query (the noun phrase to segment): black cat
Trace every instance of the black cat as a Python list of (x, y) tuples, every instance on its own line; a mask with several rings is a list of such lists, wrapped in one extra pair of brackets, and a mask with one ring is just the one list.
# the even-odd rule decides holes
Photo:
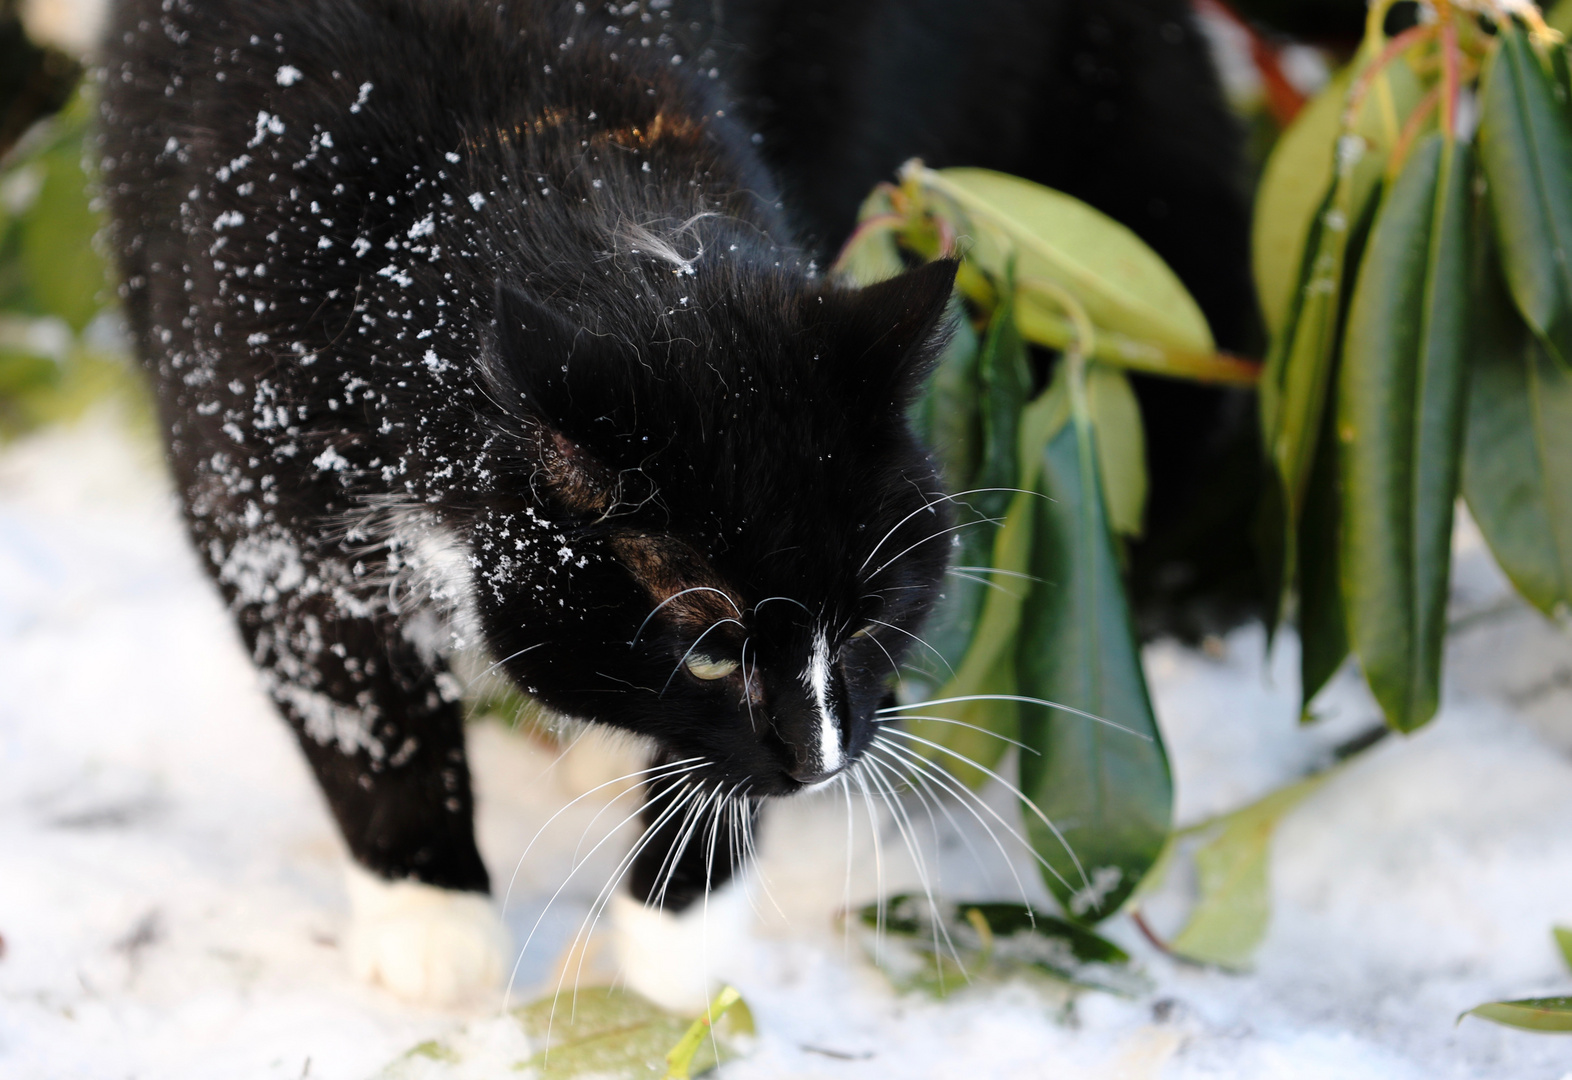
[[(814, 267), (815, 246), (846, 226), (857, 193), (899, 162), (851, 151), (900, 106), (898, 87), (882, 88), (882, 106), (825, 143), (821, 166), (794, 116), (819, 116), (852, 86), (800, 99), (780, 59), (823, 44), (831, 67), (878, 47), (887, 26), (864, 19), (772, 52), (768, 33), (799, 4), (685, 12), (662, 0), (602, 8), (518, 0), (121, 0), (114, 15), (103, 67), (103, 174), (130, 322), (158, 393), (168, 449), (194, 542), (229, 603), (267, 688), (297, 734), (354, 857), (357, 916), (382, 928), (358, 940), (361, 969), (410, 995), (453, 996), (496, 973), (487, 873), (474, 844), (458, 685), (446, 666), (453, 647), (478, 643), (519, 686), (558, 712), (646, 736), (652, 747), (646, 843), (628, 875), (633, 896), (678, 911), (729, 875), (758, 800), (819, 784), (858, 762), (900, 660), (934, 600), (949, 543), (946, 495), (903, 419), (941, 342), (955, 264), (942, 260), (861, 292), (832, 285)], [(1173, 17), (1177, 63), (1158, 85), (1137, 80), (1124, 106), (1206, 129), (1221, 112), (1192, 27), (1176, 2), (1119, 5)], [(1171, 170), (1119, 182), (1174, 190), (1160, 217), (1199, 210), (1235, 230), (1226, 145), (1194, 148), (1164, 136), (1149, 158)], [(929, 2), (880, 9), (913, 46), (973, 17), (970, 5)], [(1068, 2), (1009, 8), (1047, 34), (1083, 32), (1103, 18)], [(937, 141), (910, 147), (940, 159), (971, 146), (963, 116), (926, 130), (919, 98), (908, 121)], [(1061, 131), (1046, 113), (1014, 145), (1052, 147)], [(1111, 152), (1107, 169), (1083, 162), (1082, 181), (1119, 174), (1125, 159)], [(994, 107), (964, 96), (955, 109)]]

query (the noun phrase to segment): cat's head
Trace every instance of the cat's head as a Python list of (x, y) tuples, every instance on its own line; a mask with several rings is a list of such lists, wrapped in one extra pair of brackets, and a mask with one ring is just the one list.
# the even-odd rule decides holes
[(906, 415), (941, 346), (955, 264), (946, 260), (859, 291), (782, 273), (761, 278), (716, 272), (712, 282), (694, 281), (650, 321), (631, 305), (621, 320), (605, 320), (510, 287), (499, 287), (490, 394), (509, 416), (493, 502), (476, 510), (471, 538), (478, 605), (490, 648), (520, 685), (555, 709), (650, 737), (671, 760), (703, 759), (699, 774), (764, 795), (784, 794), (821, 782), (856, 760), (876, 733), (877, 713), (935, 598), (950, 545), (948, 504), (928, 455), (909, 431)]

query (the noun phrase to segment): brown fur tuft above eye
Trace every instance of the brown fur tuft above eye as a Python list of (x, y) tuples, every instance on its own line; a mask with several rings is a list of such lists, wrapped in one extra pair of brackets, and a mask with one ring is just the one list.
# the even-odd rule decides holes
[(536, 452), (538, 467), (531, 479), (533, 484), (545, 486), (556, 500), (572, 513), (584, 515), (607, 513), (616, 505), (619, 485), (617, 475), (584, 449), (561, 433), (538, 426)]
[(661, 606), (670, 620), (688, 628), (700, 630), (722, 619), (739, 617), (742, 605), (722, 583), (702, 555), (685, 542), (669, 535), (625, 532), (609, 541), (613, 552), (655, 604)]

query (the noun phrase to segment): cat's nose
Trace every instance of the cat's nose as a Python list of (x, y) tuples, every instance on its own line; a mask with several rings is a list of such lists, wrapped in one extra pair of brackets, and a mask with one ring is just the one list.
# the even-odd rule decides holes
[(804, 786), (812, 786), (830, 779), (843, 771), (848, 763), (840, 745), (839, 725), (818, 718), (817, 722), (790, 742), (791, 757), (786, 772), (793, 780)]
[(791, 778), (806, 787), (810, 787), (831, 779), (846, 769), (846, 765), (844, 761), (827, 770), (815, 761), (802, 763), (788, 771)]

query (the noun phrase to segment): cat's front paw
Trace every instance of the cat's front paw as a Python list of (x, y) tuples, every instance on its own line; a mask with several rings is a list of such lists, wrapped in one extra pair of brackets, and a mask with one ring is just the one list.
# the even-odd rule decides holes
[(734, 884), (692, 903), (680, 915), (646, 905), (621, 892), (611, 901), (611, 922), (623, 985), (667, 1009), (686, 1014), (701, 1014), (723, 978), (731, 973), (747, 940), (750, 909), (741, 887)]
[(479, 1001), (500, 986), (512, 942), (487, 895), (443, 889), (411, 880), (388, 881), (351, 864), (346, 872), (352, 913), (346, 948), (352, 970), (359, 978), (381, 985), (403, 999), (420, 1004), (447, 1006)]

